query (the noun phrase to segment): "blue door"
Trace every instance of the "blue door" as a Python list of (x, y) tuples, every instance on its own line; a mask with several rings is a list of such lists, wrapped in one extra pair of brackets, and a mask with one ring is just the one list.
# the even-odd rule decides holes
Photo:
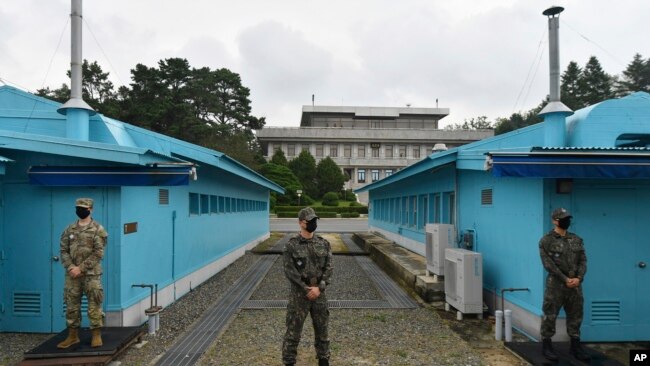
[(642, 262), (648, 263), (650, 258), (647, 241), (649, 232), (647, 220), (643, 219), (645, 209), (639, 199), (645, 199), (636, 189), (581, 188), (575, 191), (573, 205), (574, 223), (573, 227), (576, 233), (584, 239), (588, 262), (588, 268), (583, 287), (585, 296), (584, 317), (582, 332), (583, 339), (590, 341), (633, 341), (650, 339), (650, 324), (647, 310), (650, 306), (649, 288), (650, 272), (647, 267), (643, 268)]
[[(0, 313), (0, 331), (35, 332), (57, 332), (65, 328), (65, 308), (63, 301), (64, 272), (60, 260), (60, 236), (65, 227), (76, 219), (74, 211), (74, 200), (78, 197), (91, 197), (96, 201), (92, 216), (103, 223), (106, 192), (104, 188), (68, 188), (32, 186), (27, 184), (3, 184), (4, 195), (2, 240), (4, 255), (0, 276), (3, 280), (0, 284), (0, 301), (5, 311)], [(82, 326), (87, 326), (88, 321), (85, 315), (86, 303), (84, 299), (83, 303)]]
[(4, 312), (0, 312), (2, 331), (39, 332), (50, 332), (52, 316), (52, 291), (51, 274), (52, 264), (58, 254), (52, 250), (50, 213), (51, 194), (49, 188), (35, 187), (24, 184), (5, 184), (3, 186), (3, 250), (4, 254), (2, 279), (1, 300)]

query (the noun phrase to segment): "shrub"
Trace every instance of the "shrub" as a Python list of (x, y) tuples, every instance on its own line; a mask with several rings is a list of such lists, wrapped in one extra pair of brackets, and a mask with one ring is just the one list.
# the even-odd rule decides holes
[(298, 211), (281, 211), (277, 212), (277, 217), (280, 218), (298, 218)]
[(335, 212), (318, 212), (317, 210), (316, 214), (321, 218), (335, 218), (337, 217), (337, 213)]
[(323, 206), (339, 206), (338, 195), (336, 192), (327, 192), (323, 197), (323, 198), (322, 202)]
[(363, 206), (362, 204), (356, 201), (354, 201), (350, 203), (350, 207), (359, 207)]
[(360, 217), (360, 214), (357, 212), (343, 212), (345, 213), (341, 213), (341, 218), (356, 218)]

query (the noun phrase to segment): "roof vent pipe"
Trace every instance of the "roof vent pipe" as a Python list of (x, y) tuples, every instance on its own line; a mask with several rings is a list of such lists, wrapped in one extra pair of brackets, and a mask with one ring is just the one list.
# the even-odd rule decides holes
[(559, 54), (559, 15), (565, 8), (556, 6), (545, 10), (542, 14), (548, 17), (549, 37), (549, 54), (550, 84), (549, 103), (540, 111), (539, 115), (544, 117), (544, 145), (548, 147), (562, 147), (566, 145), (566, 117), (573, 114), (572, 110), (562, 103), (560, 99), (560, 77)]
[(71, 0), (71, 92), (70, 99), (62, 106), (57, 111), (61, 114), (66, 115), (66, 137), (84, 141), (89, 141), (89, 117), (97, 113), (82, 99), (82, 0)]

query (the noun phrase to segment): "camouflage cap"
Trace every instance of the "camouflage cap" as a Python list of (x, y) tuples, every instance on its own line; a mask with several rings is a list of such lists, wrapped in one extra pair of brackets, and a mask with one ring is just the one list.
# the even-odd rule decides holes
[(92, 208), (93, 206), (93, 199), (89, 198), (78, 198), (77, 200), (76, 198), (75, 206), (78, 207)]
[(312, 207), (307, 207), (300, 210), (298, 216), (299, 220), (305, 220), (310, 221), (315, 218), (319, 218), (315, 213), (315, 212)]
[(572, 215), (564, 208), (558, 208), (553, 211), (551, 216), (553, 220), (557, 220), (562, 219), (568, 217), (572, 217)]

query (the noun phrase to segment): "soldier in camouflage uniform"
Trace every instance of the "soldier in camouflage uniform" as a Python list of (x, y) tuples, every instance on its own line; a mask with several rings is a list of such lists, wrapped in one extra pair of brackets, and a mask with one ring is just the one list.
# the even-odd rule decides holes
[(319, 366), (328, 366), (330, 354), (329, 349), (328, 324), (329, 313), (327, 299), (325, 291), (333, 271), (331, 247), (329, 242), (318, 235), (314, 235), (317, 225), (318, 218), (312, 208), (306, 207), (299, 212), (300, 234), (290, 239), (285, 247), (283, 255), (284, 272), (291, 285), (289, 301), (286, 318), (286, 329), (282, 351), (282, 357), (285, 365), (294, 365), (296, 361), (297, 349), (306, 317), (310, 312), (315, 334), (315, 345)]
[(59, 348), (64, 349), (80, 342), (78, 335), (81, 319), (81, 297), (85, 293), (88, 303), (88, 314), (92, 334), (91, 347), (102, 347), (102, 342), (100, 329), (103, 325), (103, 317), (102, 304), (104, 296), (101, 279), (102, 270), (101, 261), (103, 257), (108, 235), (105, 229), (97, 222), (92, 219), (93, 200), (89, 198), (78, 198), (75, 203), (78, 220), (67, 227), (63, 232), (60, 239), (60, 248), (62, 263), (66, 272), (64, 292), (64, 298), (67, 309), (66, 314), (66, 321), (68, 329), (68, 337), (56, 346)]
[(543, 341), (542, 353), (544, 357), (552, 361), (556, 361), (559, 359), (552, 348), (551, 337), (555, 334), (557, 314), (563, 306), (567, 317), (566, 322), (567, 332), (571, 339), (571, 353), (579, 360), (586, 361), (590, 359), (580, 344), (580, 328), (583, 318), (583, 305), (584, 301), (581, 284), (584, 279), (587, 268), (587, 260), (582, 239), (575, 234), (567, 231), (570, 225), (572, 217), (566, 209), (558, 208), (551, 213), (554, 229), (542, 237), (539, 243), (539, 249), (542, 263), (548, 273), (544, 295), (543, 308), (544, 314), (541, 325), (541, 334)]

